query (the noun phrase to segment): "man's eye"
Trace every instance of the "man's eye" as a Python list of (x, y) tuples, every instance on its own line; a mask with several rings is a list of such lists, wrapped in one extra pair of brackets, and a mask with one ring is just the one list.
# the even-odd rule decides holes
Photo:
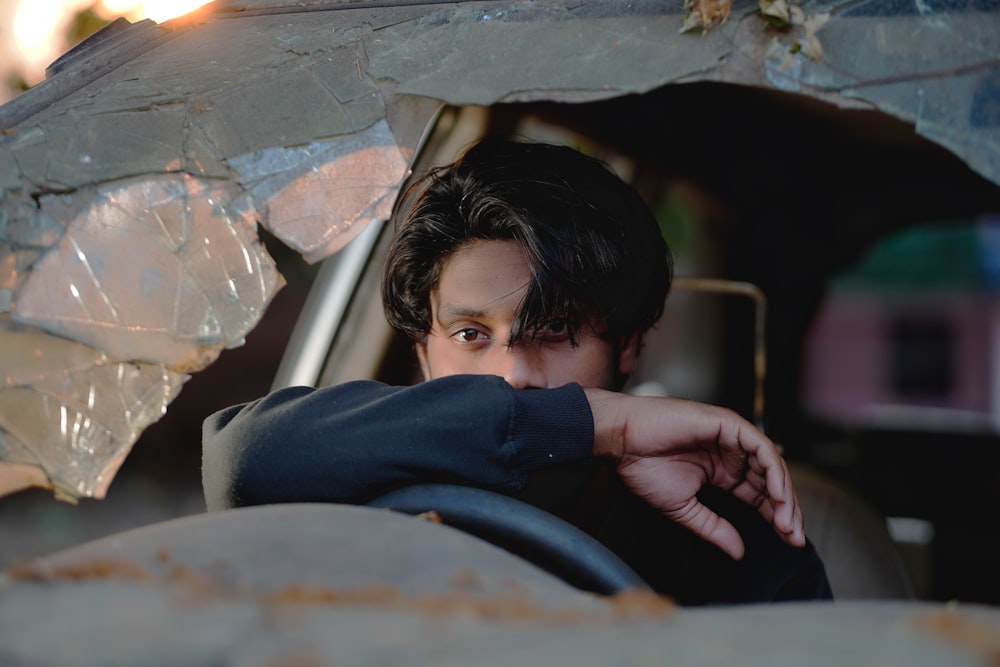
[(569, 335), (569, 326), (567, 320), (563, 319), (555, 319), (545, 324), (539, 332), (539, 336), (544, 340), (549, 341), (558, 341), (566, 339)]
[(477, 342), (485, 339), (485, 334), (473, 328), (463, 328), (454, 333), (452, 336), (463, 342)]
[(546, 333), (555, 334), (559, 334), (566, 333), (568, 326), (566, 319), (557, 319), (549, 322), (545, 327)]

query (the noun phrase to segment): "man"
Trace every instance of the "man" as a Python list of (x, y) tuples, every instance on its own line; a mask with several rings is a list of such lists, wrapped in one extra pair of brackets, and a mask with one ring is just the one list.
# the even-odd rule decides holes
[(326, 388), (291, 388), (209, 417), (204, 430), (204, 488), (209, 509), (241, 505), (299, 501), (362, 502), (411, 483), (441, 481), (481, 487), (519, 496), (575, 522), (622, 556), (655, 588), (687, 604), (829, 597), (823, 566), (804, 536), (801, 515), (786, 467), (772, 443), (752, 425), (726, 409), (685, 401), (618, 394), (635, 364), (643, 334), (660, 318), (671, 278), (671, 260), (655, 219), (637, 194), (600, 163), (568, 148), (489, 139), (473, 146), (455, 165), (431, 173), (410, 195), (415, 200), (392, 242), (383, 276), (383, 300), (389, 322), (412, 338), (425, 381), (412, 387), (389, 387), (371, 381)]

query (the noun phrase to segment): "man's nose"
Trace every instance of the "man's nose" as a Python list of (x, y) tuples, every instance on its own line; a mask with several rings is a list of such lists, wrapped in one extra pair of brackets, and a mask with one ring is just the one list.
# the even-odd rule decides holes
[(520, 343), (510, 347), (504, 347), (500, 353), (502, 357), (501, 364), (501, 375), (514, 389), (523, 389), (546, 388), (546, 382), (543, 362), (538, 345)]

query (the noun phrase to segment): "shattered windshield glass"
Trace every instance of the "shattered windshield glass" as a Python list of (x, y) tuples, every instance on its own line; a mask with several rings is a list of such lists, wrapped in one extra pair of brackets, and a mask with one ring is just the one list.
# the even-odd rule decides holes
[(680, 0), (621, 3), (517, 0), (439, 4), (247, 0), (216, 3), (196, 20), (136, 24), (95, 46), (63, 57), (49, 79), (0, 109), (0, 460), (0, 494), (30, 484), (48, 484), (62, 498), (101, 497), (141, 430), (158, 419), (189, 376), (213, 361), (224, 348), (240, 345), (284, 282), (258, 236), (258, 224), (312, 263), (340, 250), (372, 220), (386, 220), (426, 133), (442, 106), (540, 100), (579, 102), (645, 92), (672, 82), (718, 81), (800, 93), (844, 107), (878, 109), (915, 125), (917, 132), (946, 147), (995, 184), (1000, 182), (1000, 7), (987, 0), (829, 2)]

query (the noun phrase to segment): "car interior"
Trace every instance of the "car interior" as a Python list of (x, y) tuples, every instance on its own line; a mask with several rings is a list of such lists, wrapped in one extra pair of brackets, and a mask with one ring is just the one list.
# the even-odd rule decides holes
[[(909, 316), (910, 334), (875, 324), (868, 336), (839, 334), (829, 309), (845, 292), (841, 288), (876, 249), (913, 230), (931, 230), (945, 238), (979, 233), (1000, 208), (999, 188), (969, 170), (961, 160), (916, 135), (910, 126), (875, 111), (839, 109), (815, 100), (721, 84), (673, 85), (641, 95), (584, 104), (515, 104), (444, 109), (413, 167), (414, 175), (449, 161), (479, 136), (502, 134), (571, 145), (604, 160), (650, 202), (675, 256), (675, 281), (663, 320), (646, 338), (638, 369), (625, 390), (695, 399), (728, 406), (759, 424), (782, 447), (790, 463), (807, 519), (807, 533), (825, 562), (837, 598), (912, 598), (1000, 602), (1000, 585), (985, 563), (999, 545), (995, 536), (977, 528), (997, 502), (996, 487), (978, 472), (1000, 458), (995, 429), (988, 424), (989, 405), (960, 410), (949, 407), (947, 391), (900, 392), (849, 412), (829, 410), (828, 385), (838, 381), (841, 394), (857, 393), (875, 368), (884, 368), (885, 382), (935, 383), (934, 375), (961, 373), (943, 351), (940, 332), (920, 324), (942, 318), (941, 299), (955, 299), (939, 286), (929, 285), (930, 297), (878, 298), (885, 290), (860, 288), (850, 293), (877, 318)], [(357, 241), (319, 267), (272, 387), (306, 384), (325, 386), (363, 377), (406, 385), (420, 380), (410, 344), (387, 327), (380, 304), (379, 278), (392, 223), (374, 223)], [(850, 355), (873, 337), (883, 339), (880, 354), (854, 365)], [(817, 367), (817, 348), (843, 360), (836, 380)], [(989, 301), (989, 288), (966, 284), (959, 295)], [(906, 415), (927, 414), (937, 406), (941, 419), (915, 421)], [(991, 353), (988, 340), (975, 351), (985, 359)], [(898, 419), (875, 418), (896, 409)]]

